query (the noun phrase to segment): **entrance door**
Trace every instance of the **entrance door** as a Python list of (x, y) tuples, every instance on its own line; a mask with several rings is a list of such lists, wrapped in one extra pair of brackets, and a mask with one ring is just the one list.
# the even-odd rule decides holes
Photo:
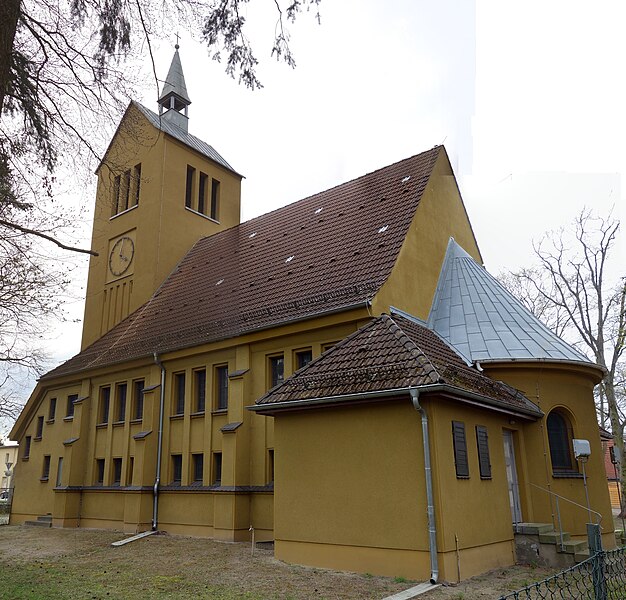
[(504, 452), (508, 487), (512, 519), (513, 524), (522, 522), (522, 518), (519, 491), (519, 486), (516, 467), (513, 437), (513, 432), (509, 430), (503, 430)]

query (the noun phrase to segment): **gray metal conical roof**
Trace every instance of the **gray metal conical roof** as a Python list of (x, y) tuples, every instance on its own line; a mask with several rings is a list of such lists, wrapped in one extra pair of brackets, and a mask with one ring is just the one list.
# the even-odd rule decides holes
[(587, 357), (562, 340), (542, 323), (520, 302), (451, 238), (447, 249), (427, 324), (469, 361), (546, 360), (583, 362), (593, 364)]
[(189, 105), (191, 102), (187, 91), (179, 53), (177, 45), (164, 85), (158, 100), (160, 103), (171, 95), (175, 95)]

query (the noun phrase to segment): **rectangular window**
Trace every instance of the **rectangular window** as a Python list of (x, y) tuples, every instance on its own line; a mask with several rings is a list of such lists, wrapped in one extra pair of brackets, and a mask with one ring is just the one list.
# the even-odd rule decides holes
[(178, 373), (174, 375), (174, 392), (173, 415), (181, 415), (184, 413), (185, 395), (185, 373)]
[(120, 212), (128, 209), (129, 207), (130, 192), (131, 180), (131, 171), (127, 169), (124, 173), (123, 183), (121, 197), (122, 195), (122, 202), (120, 208)]
[(295, 355), (296, 361), (295, 359), (296, 370), (300, 369), (307, 365), (312, 359), (312, 349), (302, 350), (296, 351)]
[(198, 205), (197, 209), (199, 213), (205, 214), (206, 208), (206, 200), (207, 188), (208, 176), (204, 173), (200, 172), (199, 178), (198, 199)]
[(476, 436), (478, 452), (480, 477), (483, 479), (491, 479), (491, 469), (489, 453), (487, 427), (476, 425)]
[(215, 391), (216, 405), (215, 403), (216, 410), (226, 410), (228, 407), (228, 366), (224, 365), (215, 367)]
[(134, 184), (133, 205), (139, 205), (139, 200), (141, 184), (141, 163), (140, 163), (136, 165), (135, 164), (133, 176)]
[(104, 424), (108, 423), (109, 419), (110, 397), (111, 388), (109, 386), (100, 388), (100, 398), (99, 403), (98, 424)]
[(195, 169), (187, 164), (186, 179), (185, 207), (192, 208), (193, 189)]
[(284, 355), (275, 356), (269, 357), (269, 387), (273, 388), (284, 380)]
[(132, 486), (133, 479), (134, 463), (134, 457), (129, 457), (129, 462), (127, 472), (126, 485), (128, 486)]
[(323, 353), (334, 347), (338, 342), (336, 341), (332, 342), (329, 342), (322, 345), (321, 348), (322, 353)]
[(48, 421), (52, 422), (55, 420), (56, 406), (57, 399), (55, 398), (51, 398), (49, 404)]
[(136, 380), (133, 384), (133, 389), (134, 395), (133, 402), (134, 404), (133, 417), (135, 420), (139, 420), (143, 418), (144, 388), (145, 384), (144, 380)]
[(469, 478), (469, 469), (464, 422), (452, 421), (453, 442), (454, 450), (456, 473), (457, 478)]
[(112, 486), (121, 486), (122, 464), (122, 458), (117, 457), (113, 459), (113, 469)]
[(25, 436), (24, 448), (24, 452), (22, 458), (24, 459), (28, 459), (30, 455), (31, 445), (31, 436)]
[(268, 452), (268, 476), (267, 480), (269, 484), (273, 484), (274, 482), (274, 449), (269, 449)]
[(116, 422), (124, 422), (126, 417), (127, 383), (122, 383), (117, 385), (116, 390)]
[(96, 459), (95, 485), (104, 485), (105, 459)]
[(196, 454), (192, 454), (193, 481), (193, 483), (202, 485), (203, 480), (203, 460), (204, 456), (201, 452)]
[(206, 389), (206, 369), (200, 369), (195, 371), (194, 372), (194, 412), (199, 413), (205, 411)]
[(61, 487), (62, 483), (63, 458), (64, 457), (59, 457), (58, 460), (57, 472), (56, 477), (55, 487)]
[(42, 438), (44, 422), (44, 417), (42, 416), (38, 416), (37, 419), (37, 424), (36, 431), (35, 440), (41, 440)]
[(217, 179), (212, 179), (211, 192), (211, 196), (210, 217), (215, 220), (218, 220), (219, 194), (220, 187), (220, 183)]
[(43, 464), (42, 471), (41, 480), (46, 480), (46, 482), (49, 478), (50, 470), (50, 462), (51, 458), (50, 455), (45, 455), (43, 458)]
[(222, 477), (222, 452), (214, 452), (213, 455), (213, 462), (212, 485), (221, 485)]
[(178, 454), (174, 454), (176, 455), (172, 455), (172, 484), (177, 485), (181, 485), (182, 475), (182, 455)]
[(117, 215), (119, 211), (120, 201), (121, 178), (119, 175), (114, 178), (113, 192), (112, 205), (112, 216)]
[(78, 399), (78, 395), (77, 394), (73, 394), (68, 396), (67, 401), (66, 413), (66, 417), (73, 417), (74, 415), (74, 402)]

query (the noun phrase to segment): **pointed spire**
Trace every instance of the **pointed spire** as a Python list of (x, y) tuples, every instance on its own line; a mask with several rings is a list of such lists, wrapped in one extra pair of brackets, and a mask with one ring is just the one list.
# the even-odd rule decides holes
[(184, 131), (188, 131), (188, 107), (191, 103), (186, 87), (182, 66), (179, 53), (179, 46), (177, 42), (175, 46), (175, 52), (164, 84), (158, 100), (159, 108), (159, 112), (164, 118), (181, 127)]

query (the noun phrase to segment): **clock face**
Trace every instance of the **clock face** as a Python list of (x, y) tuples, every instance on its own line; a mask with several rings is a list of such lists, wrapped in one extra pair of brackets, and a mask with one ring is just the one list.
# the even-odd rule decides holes
[(122, 276), (129, 268), (133, 259), (134, 253), (134, 242), (129, 236), (123, 236), (118, 239), (113, 246), (109, 256), (109, 268), (111, 273), (115, 276)]

